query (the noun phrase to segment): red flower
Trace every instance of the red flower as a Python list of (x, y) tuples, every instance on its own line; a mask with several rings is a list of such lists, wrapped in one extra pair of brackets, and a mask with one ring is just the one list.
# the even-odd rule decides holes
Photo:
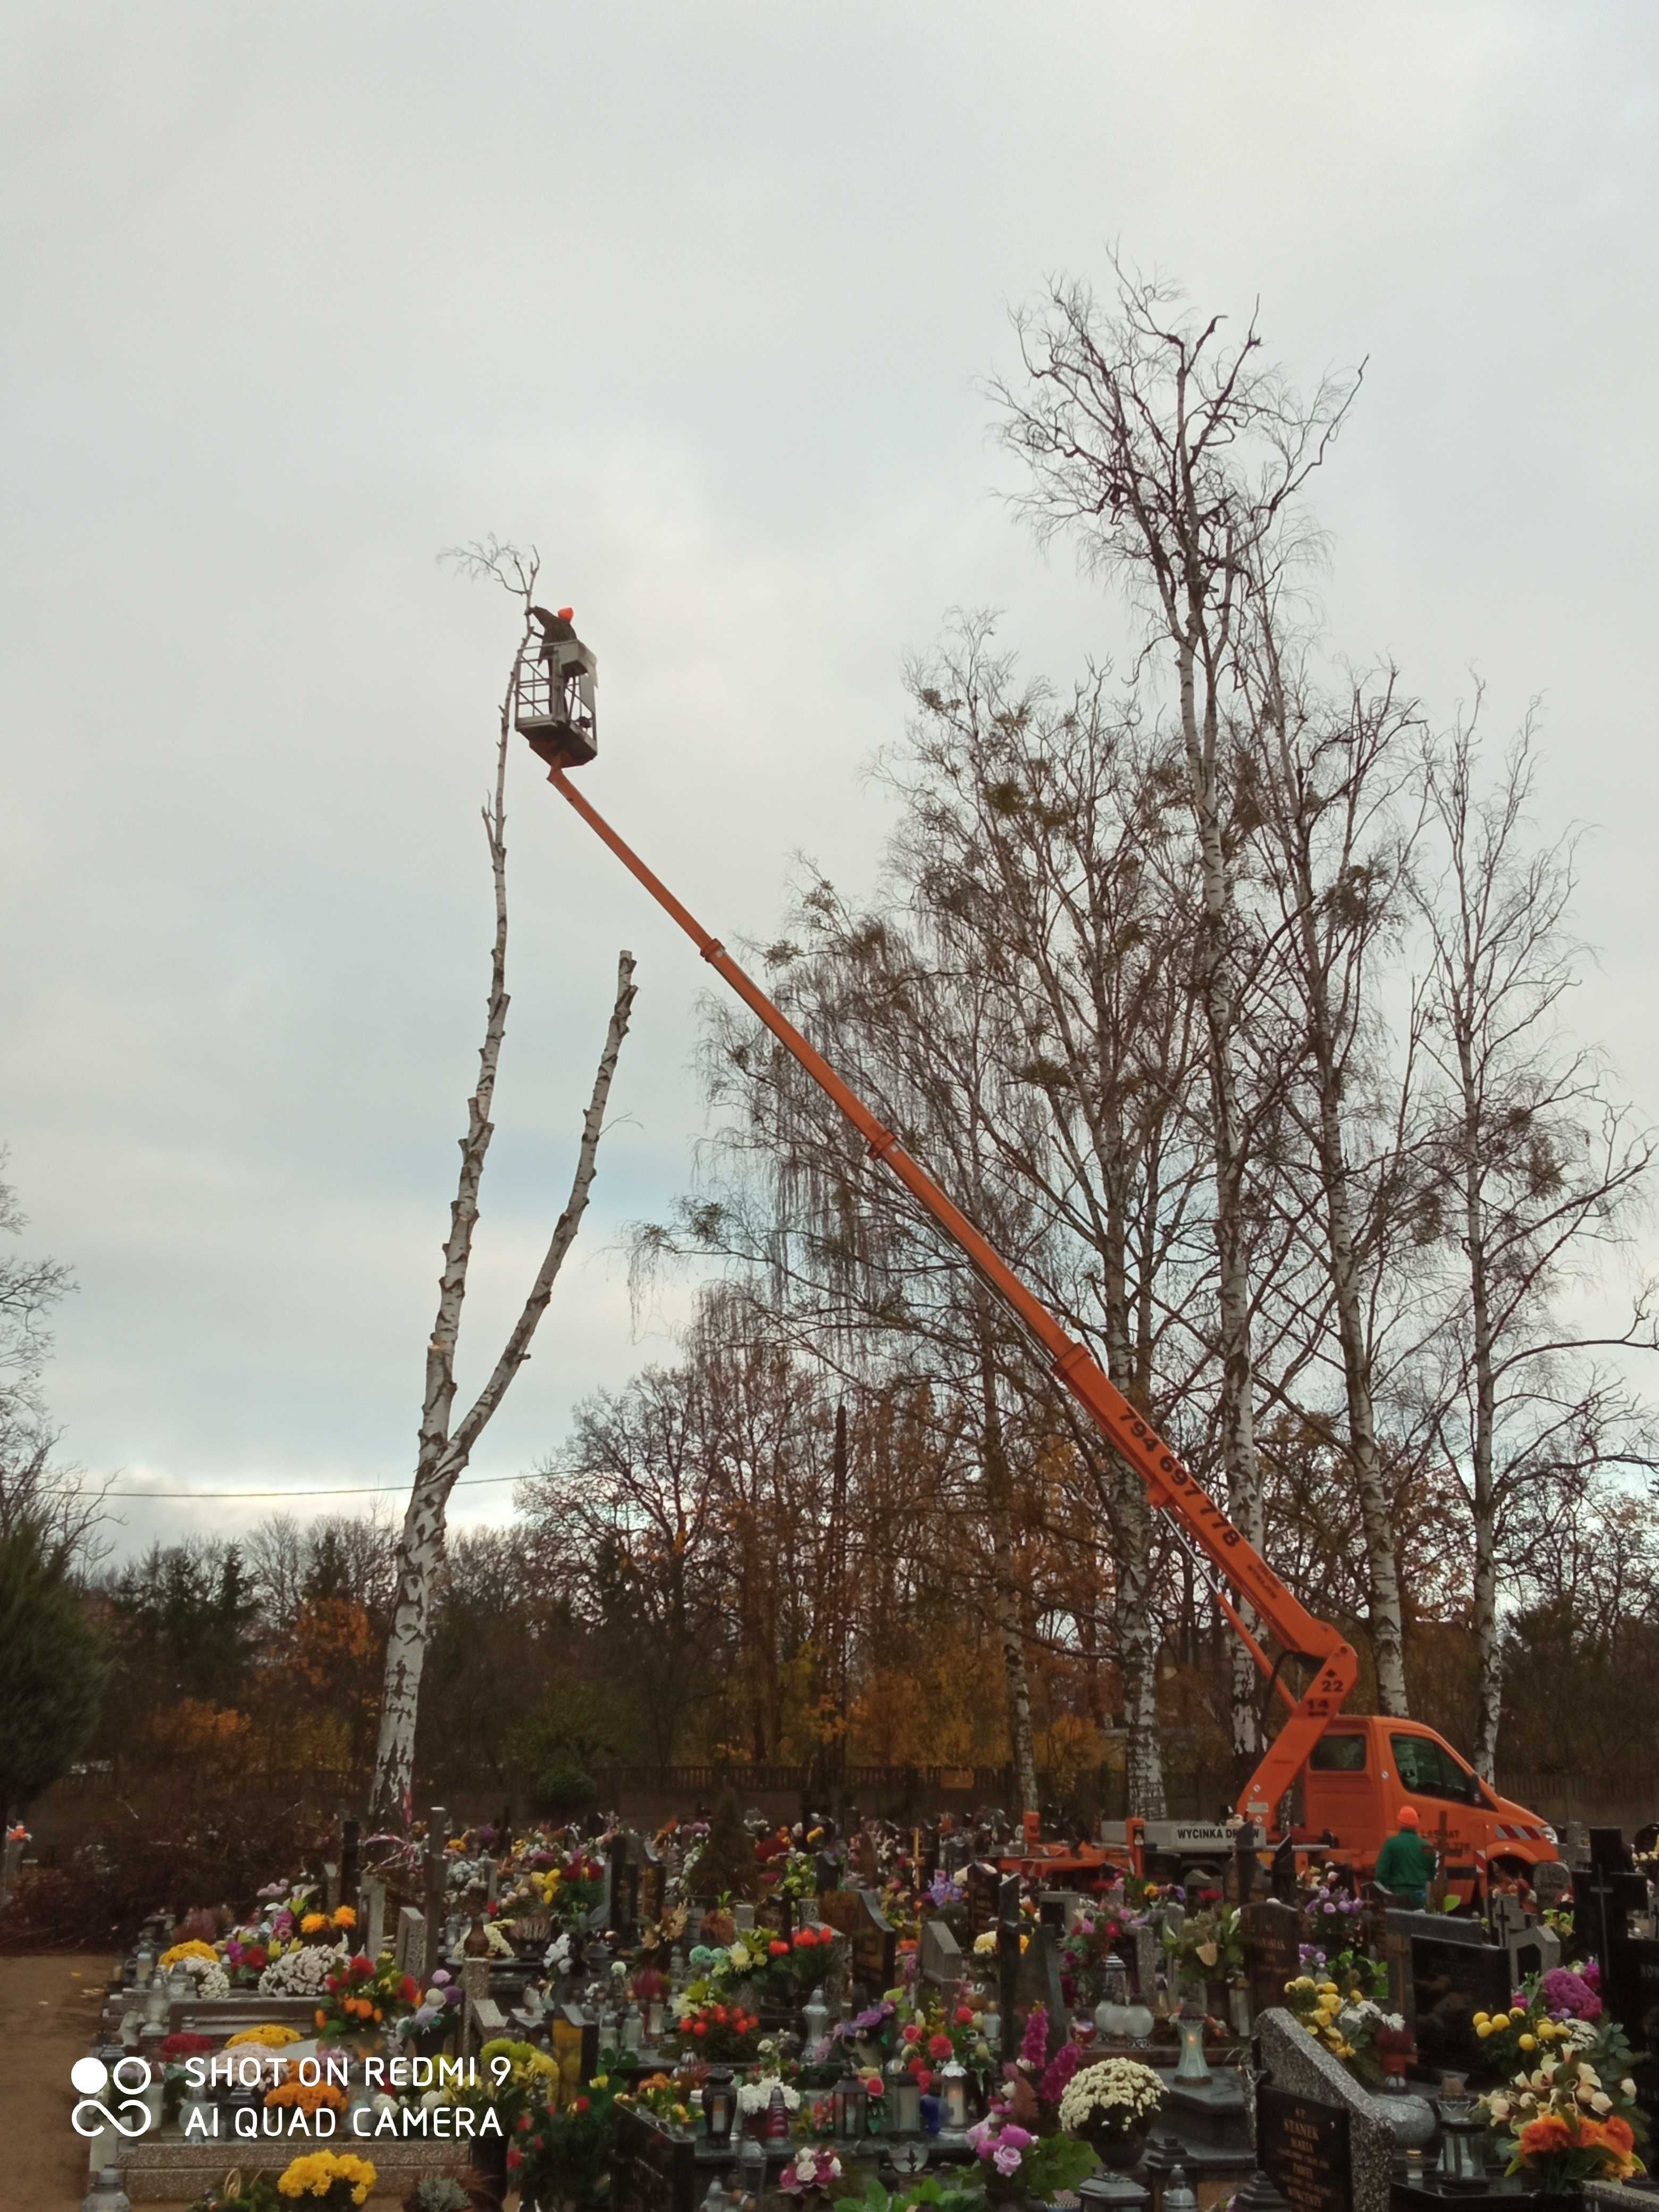
[(583, 2113), (590, 2110), (590, 2099), (586, 2095), (580, 2095), (574, 2100), (574, 2110), (579, 2113)]
[(819, 1940), (816, 1929), (811, 1927), (804, 1927), (797, 1931), (794, 1936), (795, 1945), (803, 1948), (816, 1948)]
[(927, 2046), (928, 2053), (932, 2057), (942, 2061), (951, 2056), (953, 2047), (949, 2036), (941, 2033), (935, 2034), (929, 2039)]
[(416, 2002), (420, 1996), (419, 1985), (412, 1976), (406, 1975), (402, 1978), (399, 1986), (399, 1993), (404, 2001), (411, 2003)]
[(520, 2116), (516, 2126), (519, 2132), (527, 2132), (532, 2125), (531, 2115), (526, 2112)]
[(714, 2010), (714, 2018), (716, 2023), (725, 2025), (727, 2019), (727, 2014), (726, 2008), (722, 2004), (717, 2004)]
[(707, 2024), (702, 2019), (692, 2022), (692, 2033), (698, 2037), (705, 2037), (708, 2032)]
[(959, 2026), (967, 2026), (971, 2025), (974, 2016), (971, 2008), (965, 2005), (959, 2005), (955, 2011), (954, 2016), (955, 2023)]
[(930, 2087), (933, 2077), (932, 2069), (924, 2065), (915, 2064), (911, 2069), (920, 2091), (925, 2094)]
[(787, 1956), (790, 1947), (787, 1943), (781, 1940), (774, 1940), (769, 1945), (769, 1954), (771, 1957), (777, 1958)]
[(1220, 1901), (1222, 1893), (1218, 1888), (1207, 1887), (1200, 1890), (1199, 1896), (1200, 1904), (1210, 1904)]
[(374, 1972), (374, 1965), (366, 1955), (359, 1954), (350, 1960), (350, 1971), (355, 1978), (364, 1979), (372, 1978)]
[(506, 2164), (509, 2169), (515, 2169), (523, 2163), (523, 2154), (515, 2146), (508, 2148), (506, 2156)]

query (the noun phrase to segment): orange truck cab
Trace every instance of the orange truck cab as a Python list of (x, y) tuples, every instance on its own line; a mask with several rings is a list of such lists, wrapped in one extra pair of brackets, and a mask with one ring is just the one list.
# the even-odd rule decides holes
[(1455, 1884), (1474, 1874), (1520, 1876), (1529, 1880), (1534, 1866), (1559, 1857), (1557, 1832), (1540, 1815), (1498, 1795), (1434, 1730), (1414, 1722), (1344, 1713), (1318, 1740), (1297, 1778), (1291, 1802), (1293, 1842), (1324, 1845), (1334, 1856), (1368, 1875), (1384, 1840), (1396, 1830), (1401, 1808), (1413, 1806), (1424, 1839), (1438, 1850), (1443, 1834), (1445, 1869)]

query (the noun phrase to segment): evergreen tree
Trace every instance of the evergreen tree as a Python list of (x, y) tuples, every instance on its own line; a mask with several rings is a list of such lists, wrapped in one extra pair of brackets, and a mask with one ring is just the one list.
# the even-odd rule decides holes
[(754, 1897), (758, 1872), (753, 1840), (745, 1828), (735, 1795), (729, 1789), (722, 1794), (711, 1822), (709, 1833), (691, 1875), (690, 1889), (695, 1900), (711, 1905), (724, 1895), (736, 1900)]
[(101, 1639), (87, 1620), (69, 1574), (65, 1547), (52, 1541), (38, 1522), (22, 1521), (0, 1537), (0, 1820), (11, 1820), (67, 1769), (95, 1724), (107, 1668)]

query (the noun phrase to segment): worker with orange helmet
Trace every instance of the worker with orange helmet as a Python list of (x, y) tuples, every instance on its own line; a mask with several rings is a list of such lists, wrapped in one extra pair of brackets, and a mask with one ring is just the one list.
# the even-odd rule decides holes
[(1396, 1831), (1384, 1842), (1378, 1854), (1375, 1869), (1375, 1882), (1420, 1910), (1426, 1905), (1428, 1885), (1437, 1869), (1436, 1854), (1420, 1836), (1419, 1816), (1414, 1806), (1403, 1805), (1398, 1812)]

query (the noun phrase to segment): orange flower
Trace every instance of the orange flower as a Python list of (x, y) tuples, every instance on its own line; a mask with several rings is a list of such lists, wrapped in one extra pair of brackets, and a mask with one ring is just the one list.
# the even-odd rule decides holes
[(323, 2009), (319, 2008), (314, 2012), (314, 2024), (319, 2030), (326, 2025), (326, 2014)]
[(1522, 2156), (1545, 2155), (1571, 2148), (1572, 2135), (1566, 2121), (1559, 2115), (1547, 2114), (1527, 2124), (1522, 2130), (1519, 2140)]
[(1633, 2132), (1629, 2124), (1624, 2118), (1613, 2116), (1601, 2124), (1601, 2132), (1607, 2143), (1615, 2148), (1625, 2157), (1630, 2157), (1634, 2148)]

